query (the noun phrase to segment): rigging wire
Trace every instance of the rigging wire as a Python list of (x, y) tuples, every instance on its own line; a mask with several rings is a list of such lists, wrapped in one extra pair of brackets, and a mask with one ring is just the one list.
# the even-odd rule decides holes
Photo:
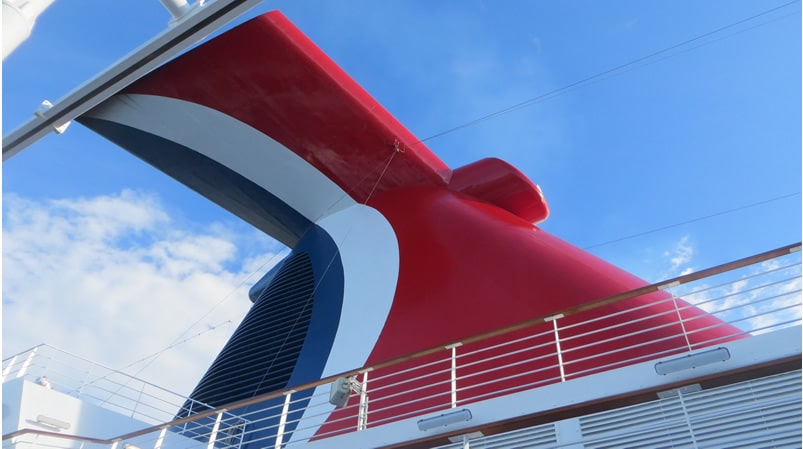
[(712, 214), (669, 225), (630, 235), (600, 243), (581, 248), (586, 250), (599, 247), (646, 235), (677, 227), (711, 218), (736, 212), (768, 203), (801, 195), (801, 192), (796, 192), (749, 204), (738, 207), (717, 212)]
[[(145, 361), (147, 362), (136, 370), (130, 377), (135, 378), (157, 360), (163, 354), (168, 351), (208, 332), (215, 330), (224, 325), (233, 323), (228, 320), (208, 328), (189, 337), (183, 339), (193, 328), (199, 324), (215, 310), (232, 297), (234, 293), (238, 290), (257, 273), (261, 272), (265, 267), (285, 251), (280, 251), (275, 253), (258, 267), (245, 277), (204, 314), (194, 322), (188, 326), (169, 344), (163, 349), (130, 363), (117, 371), (123, 372), (125, 370)], [(129, 379), (126, 383), (120, 386), (120, 389), (126, 385), (133, 379)]]
[(138, 375), (155, 361), (160, 356), (164, 353), (174, 348), (206, 333), (215, 330), (224, 325), (233, 323), (230, 319), (210, 327), (196, 334), (179, 341), (175, 341), (159, 351), (130, 363), (127, 365), (90, 381), (87, 385), (91, 385), (116, 373), (125, 373), (125, 370), (143, 362), (148, 361), (145, 365), (141, 367), (133, 374), (125, 374), (129, 377), (125, 382), (119, 384), (117, 389), (109, 394), (107, 398), (101, 401), (99, 405), (102, 405), (108, 402), (124, 388), (128, 386), (132, 381), (136, 380)]
[[(791, 1), (763, 11), (748, 17), (710, 31), (646, 55), (563, 86), (535, 96), (515, 104), (439, 132), (419, 140), (416, 144), (423, 143), (481, 123), (565, 93), (574, 89), (601, 79), (631, 70), (640, 64), (645, 63), (649, 64), (651, 59), (717, 34), (800, 2), (800, 0), (791, 0)], [(660, 59), (667, 59), (668, 55)]]
[(214, 305), (203, 315), (185, 329), (174, 341), (181, 339), (185, 335), (194, 327), (198, 325), (216, 309), (233, 296), (233, 294), (237, 291), (256, 274), (263, 272), (265, 266), (273, 262), (276, 258), (285, 253), (285, 249), (275, 253), (258, 267), (246, 276), (222, 298), (219, 302)]
[[(215, 330), (225, 325), (232, 324), (232, 320), (227, 320), (212, 326), (210, 326), (206, 329), (182, 339), (173, 342), (159, 351), (139, 359), (130, 363), (124, 367), (117, 370), (121, 372), (147, 360), (153, 359), (144, 367), (137, 371), (137, 375), (143, 369), (148, 366), (157, 358), (164, 353), (178, 346), (188, 342), (207, 333)], [(136, 377), (135, 373), (132, 377)]]

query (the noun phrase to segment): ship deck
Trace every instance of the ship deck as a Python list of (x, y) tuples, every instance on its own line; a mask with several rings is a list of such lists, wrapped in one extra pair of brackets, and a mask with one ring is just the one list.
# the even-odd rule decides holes
[[(119, 372), (42, 345), (3, 360), (4, 396), (3, 447), (117, 447), (140, 448), (239, 447), (260, 424), (254, 416), (266, 417), (262, 404), (270, 404), (270, 415), (279, 418), (263, 447), (349, 448), (510, 447), (729, 447), (800, 447), (801, 393), (801, 272), (800, 243), (658, 283), (499, 329), (390, 360), (220, 407), (198, 404), (200, 412), (179, 420), (173, 417), (187, 399)], [(668, 312), (678, 319), (677, 345), (656, 353), (638, 349), (654, 347), (648, 340), (625, 348), (617, 343), (633, 340), (634, 333), (650, 335), (649, 320), (635, 322), (624, 312), (583, 320), (584, 313), (658, 290), (668, 291), (673, 306)], [(81, 410), (71, 415), (44, 402), (22, 407), (9, 417), (6, 405), (17, 397), (14, 388), (83, 401), (92, 407), (127, 416), (129, 422), (118, 431), (103, 429), (91, 434), (80, 432)], [(696, 318), (683, 311), (684, 303), (704, 310), (738, 333), (701, 343), (687, 335), (687, 322)], [(337, 410), (324, 435), (309, 433), (336, 407), (330, 403), (331, 386), (337, 382), (349, 386), (349, 400)], [(582, 360), (571, 358), (571, 351), (599, 348), (595, 356)], [(611, 365), (601, 364), (613, 352), (632, 355)], [(311, 398), (303, 409), (296, 406), (299, 397)]]

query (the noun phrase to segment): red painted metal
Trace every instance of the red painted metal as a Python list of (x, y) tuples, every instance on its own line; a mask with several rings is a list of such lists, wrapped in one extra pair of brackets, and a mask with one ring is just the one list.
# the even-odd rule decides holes
[[(394, 227), (400, 246), (400, 273), (395, 299), (382, 333), (366, 365), (491, 330), (505, 327), (531, 317), (542, 316), (647, 285), (644, 281), (584, 251), (541, 230), (519, 216), (474, 198), (437, 187), (416, 187), (384, 193), (368, 203), (383, 213)], [(563, 327), (619, 312), (625, 314), (586, 326), (566, 329), (560, 334), (567, 379), (689, 350), (672, 298), (666, 292), (654, 292), (560, 320)], [(461, 359), (458, 405), (561, 381), (550, 322), (507, 335), (459, 347), (458, 353), (468, 353), (530, 335), (546, 335), (509, 347), (499, 348)], [(445, 372), (399, 386), (399, 377), (382, 379), (390, 370), (376, 370), (369, 391), (371, 401), (369, 426), (389, 422), (426, 409), (435, 410), (450, 408)], [(692, 344), (721, 338), (723, 342), (740, 331), (693, 307), (682, 311), (684, 319), (697, 317), (685, 326)], [(319, 433), (334, 432), (349, 411), (335, 411)], [(443, 371), (446, 362), (405, 374), (409, 378)], [(382, 395), (399, 392), (406, 387), (413, 392), (381, 401)], [(632, 323), (578, 338), (592, 330), (606, 328), (615, 323)], [(413, 401), (437, 392), (441, 395), (423, 401)], [(484, 374), (492, 366), (511, 366)], [(689, 305), (678, 300), (681, 309)], [(502, 356), (490, 362), (479, 361)], [(522, 349), (513, 355), (503, 354)], [(628, 336), (644, 329), (651, 330)]]
[[(452, 171), (278, 12), (266, 14), (226, 33), (132, 85), (126, 93), (160, 95), (197, 103), (217, 110), (258, 129), (284, 145), (329, 177), (353, 198), (380, 211), (394, 229), (399, 245), (399, 275), (393, 304), (380, 338), (364, 365), (378, 363), (444, 343), (496, 329), (641, 287), (647, 283), (533, 226), (548, 217), (549, 209), (539, 188), (516, 169), (501, 160), (489, 159)], [(583, 338), (578, 327), (562, 332), (566, 377), (585, 375), (651, 354), (680, 352), (688, 347), (673, 306), (665, 293), (655, 292), (568, 318), (560, 326), (619, 311), (635, 310), (626, 320), (645, 320)], [(517, 346), (522, 351), (505, 359), (511, 366), (488, 375), (483, 358), (503, 353), (501, 349), (463, 358), (459, 403), (465, 404), (515, 390), (560, 381), (555, 352), (546, 336)], [(385, 375), (405, 369), (404, 364), (372, 372), (369, 426), (421, 413), (422, 408), (439, 409), (449, 407), (448, 388), (432, 386), (432, 379), (414, 380), (403, 386)], [(695, 308), (683, 313), (700, 318), (690, 322), (691, 343), (736, 334), (737, 330), (720, 322)], [(356, 428), (356, 413), (337, 409), (318, 433), (330, 435)], [(400, 375), (412, 379), (427, 372), (435, 377), (437, 386), (450, 381), (446, 361), (442, 360), (420, 371)], [(461, 346), (458, 351), (466, 354), (489, 346), (511, 335)], [(519, 337), (551, 330), (550, 323), (514, 332)], [(496, 382), (521, 372), (529, 372), (525, 378)], [(622, 351), (615, 350), (641, 342), (654, 342)], [(646, 327), (654, 330), (631, 336), (625, 335)], [(432, 398), (414, 404), (410, 401), (433, 394)], [(603, 341), (602, 345), (587, 346), (594, 341)], [(436, 353), (428, 358), (444, 359)]]
[[(180, 99), (210, 107), (237, 119), (267, 134), (313, 165), (359, 202), (364, 202), (370, 194), (410, 185), (446, 185), (451, 175), (450, 169), (281, 14), (275, 11), (258, 17), (212, 40), (195, 50), (186, 54), (176, 63), (166, 65), (126, 89), (126, 93), (150, 94)], [(392, 155), (394, 159), (379, 184), (374, 186)]]

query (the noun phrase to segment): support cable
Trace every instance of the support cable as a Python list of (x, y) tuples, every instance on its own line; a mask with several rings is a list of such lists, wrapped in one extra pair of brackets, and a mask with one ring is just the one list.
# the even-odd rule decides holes
[(777, 11), (799, 2), (801, 0), (793, 0), (788, 2), (723, 26), (670, 46), (587, 77), (528, 99), (507, 107), (466, 122), (419, 140), (416, 144), (426, 142), (497, 117), (531, 105), (558, 95), (591, 82), (627, 69), (631, 69), (638, 64), (646, 62), (656, 57), (722, 32)]

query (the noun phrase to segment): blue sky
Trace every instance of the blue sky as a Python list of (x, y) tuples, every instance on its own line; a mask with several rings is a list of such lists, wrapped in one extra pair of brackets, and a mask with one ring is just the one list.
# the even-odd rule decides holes
[[(801, 7), (798, 1), (746, 22), (738, 22), (782, 5), (785, 1), (725, 0), (654, 2), (632, 1), (441, 1), (391, 2), (267, 1), (238, 21), (278, 8), (452, 168), (492, 155), (510, 161), (542, 187), (553, 214), (541, 227), (652, 282), (801, 240)], [(3, 357), (43, 341), (120, 368), (192, 334), (203, 333), (139, 374), (158, 377), (157, 365), (192, 358), (202, 371), (247, 308), (246, 290), (285, 249), (192, 192), (75, 123), (62, 136), (50, 135), (3, 165)], [(100, 12), (95, 1), (57, 1), (38, 21), (32, 37), (3, 63), (3, 135), (24, 122), (44, 98), (53, 102), (166, 27), (169, 16), (158, 2), (106, 2)], [(636, 60), (640, 61), (517, 110), (429, 139), (456, 127)], [(129, 339), (136, 349), (124, 354), (102, 348), (117, 334)], [(178, 390), (192, 387), (185, 377), (159, 380)], [(137, 334), (145, 322), (149, 338)], [(169, 321), (189, 309), (180, 322)], [(33, 312), (43, 305), (50, 313)]]

